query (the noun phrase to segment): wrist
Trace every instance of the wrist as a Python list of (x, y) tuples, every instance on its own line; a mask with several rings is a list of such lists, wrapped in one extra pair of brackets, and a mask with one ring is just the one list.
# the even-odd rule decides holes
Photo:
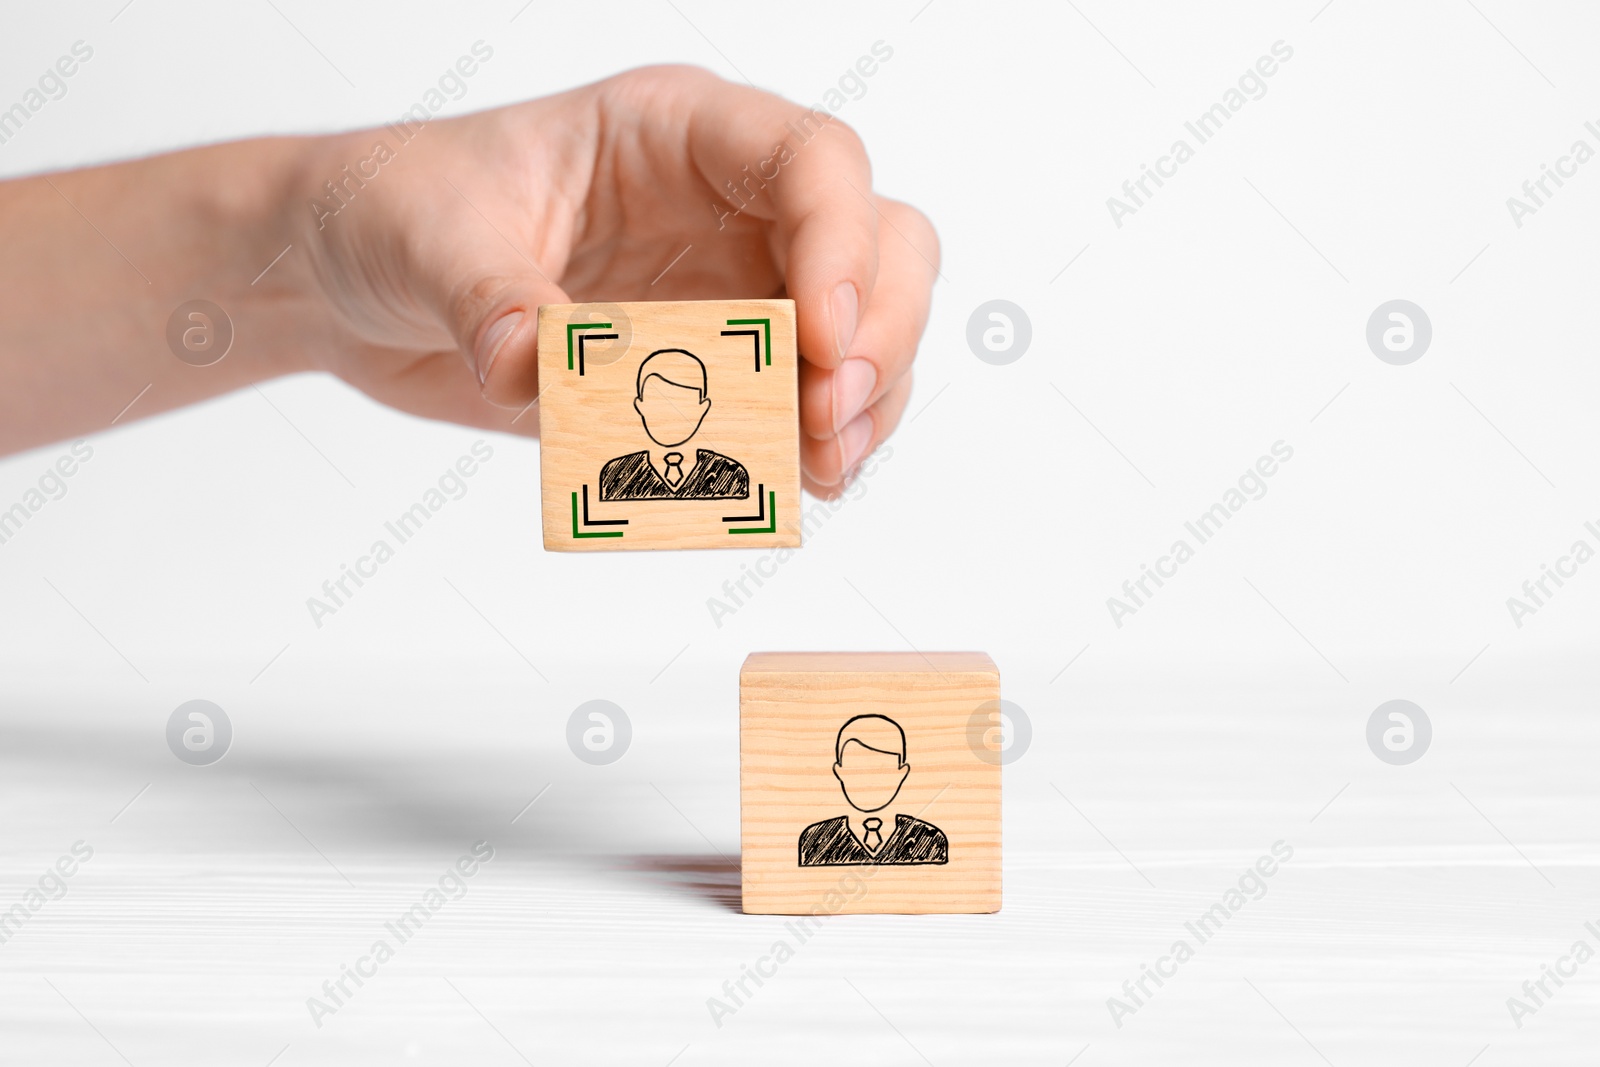
[(292, 244), (292, 250), (282, 261), (284, 285), (307, 298), (305, 321), (310, 334), (303, 349), (310, 368), (346, 377), (353, 361), (372, 346), (397, 343), (392, 324), (371, 314), (376, 307), (392, 310), (385, 300), (396, 298), (405, 286), (374, 292), (369, 269), (388, 287), (402, 281), (391, 265), (405, 260), (403, 250), (392, 245), (408, 231), (404, 225), (391, 221), (385, 225), (381, 197), (385, 187), (392, 187), (396, 179), (383, 179), (376, 167), (395, 158), (387, 131), (363, 130), (295, 139), (276, 197), (279, 251)]
[(302, 219), (307, 216), (305, 176), (325, 137), (282, 137), (245, 142), (225, 147), (234, 155), (222, 172), (233, 175), (234, 182), (219, 181), (206, 196), (201, 215), (210, 214), (213, 248), (229, 280), (229, 292), (243, 322), (236, 321), (236, 337), (251, 341), (247, 354), (262, 378), (323, 369), (327, 350), (350, 341), (343, 336), (313, 261), (318, 250)]
[(161, 255), (152, 274), (163, 314), (190, 301), (205, 300), (222, 309), (233, 334), (227, 354), (190, 385), (212, 394), (275, 377), (316, 369), (315, 350), (329, 339), (327, 304), (307, 264), (305, 242), (294, 230), (294, 180), (311, 138), (283, 137), (212, 146), (145, 161), (126, 174), (106, 172), (128, 199), (166, 205), (150, 212), (150, 226), (159, 227)]

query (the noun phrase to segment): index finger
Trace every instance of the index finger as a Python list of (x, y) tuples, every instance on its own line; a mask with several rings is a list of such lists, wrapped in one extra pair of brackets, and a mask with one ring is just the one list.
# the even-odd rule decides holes
[(878, 225), (870, 199), (871, 169), (863, 143), (851, 128), (824, 111), (804, 107), (763, 91), (706, 78), (690, 102), (689, 149), (694, 165), (715, 194), (727, 201), (728, 209), (774, 223), (773, 254), (783, 273), (789, 297), (796, 301), (800, 354), (813, 365), (831, 369), (842, 362), (874, 287), (878, 266)]

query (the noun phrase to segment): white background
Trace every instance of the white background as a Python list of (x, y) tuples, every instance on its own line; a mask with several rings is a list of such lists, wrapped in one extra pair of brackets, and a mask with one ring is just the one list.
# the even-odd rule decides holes
[[(536, 443), (493, 436), (494, 459), (350, 604), (317, 628), (305, 604), (484, 434), (395, 415), (325, 377), (294, 378), (90, 437), (94, 458), (0, 553), (0, 905), (81, 838), (96, 856), (0, 955), (0, 1062), (166, 1063), (543, 1062), (970, 1062), (1589, 1063), (1598, 961), (1517, 1028), (1505, 1003), (1597, 921), (1593, 704), (1600, 563), (1588, 566), (1518, 628), (1505, 603), (1600, 518), (1593, 303), (1600, 162), (1590, 163), (1519, 229), (1505, 203), (1600, 118), (1592, 11), (1490, 2), (1188, 5), (642, 2), (627, 5), (198, 3), (111, 0), (6, 12), (0, 44), (0, 107), (80, 39), (95, 56), (0, 154), (0, 175), (20, 175), (257, 134), (345, 129), (393, 120), (480, 38), (495, 50), (453, 112), (495, 107), (652, 62), (692, 62), (812, 104), (881, 39), (894, 54), (839, 113), (867, 139), (880, 191), (918, 204), (939, 228), (945, 261), (907, 415), (888, 460), (756, 597), (718, 628), (705, 605), (754, 553), (551, 555), (539, 547)], [(737, 915), (737, 665), (750, 650), (983, 649), (1032, 723), (1033, 746), (1006, 770), (1006, 908), (998, 917), (839, 920), (720, 1028), (704, 1003), (781, 933), (778, 922)], [(476, 839), (498, 849), (470, 892), (319, 1030), (304, 1002)], [(1296, 858), (1147, 1005), (1116, 1027), (1105, 1003), (1280, 838)], [(1105, 604), (1280, 439), (1295, 457), (1146, 607), (1117, 627)], [(1105, 203), (1281, 39), (1294, 58), (1136, 214), (1115, 225)], [(236, 730), (228, 758), (205, 770), (179, 764), (163, 741), (168, 714), (197, 696), (224, 706)], [(590, 768), (566, 750), (567, 714), (594, 697), (628, 710), (634, 746), (618, 764)], [(1373, 708), (1401, 696), (1428, 710), (1435, 739), (1416, 765), (1382, 764), (1363, 738)], [(1426, 309), (1434, 341), (1418, 363), (1391, 367), (1366, 348), (1367, 316), (1394, 297)], [(966, 345), (967, 316), (994, 297), (1027, 309), (1032, 347), (1007, 367), (980, 362)], [(0, 461), (0, 508), (18, 500), (65, 444)]]

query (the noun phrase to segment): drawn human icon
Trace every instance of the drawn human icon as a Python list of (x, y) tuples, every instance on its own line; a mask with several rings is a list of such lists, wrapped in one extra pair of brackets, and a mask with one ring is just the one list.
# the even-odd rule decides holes
[(598, 476), (601, 501), (638, 501), (660, 499), (746, 499), (749, 495), (749, 472), (740, 462), (707, 448), (696, 448), (692, 463), (679, 448), (695, 436), (711, 407), (705, 365), (685, 349), (670, 349), (653, 352), (639, 366), (634, 407), (653, 446), (606, 462)]
[(800, 866), (884, 864), (901, 865), (945, 864), (948, 860), (948, 837), (937, 827), (892, 806), (910, 772), (904, 732), (896, 721), (881, 715), (859, 715), (847, 721), (838, 732), (832, 772), (853, 812), (808, 825), (798, 837), (798, 861)]

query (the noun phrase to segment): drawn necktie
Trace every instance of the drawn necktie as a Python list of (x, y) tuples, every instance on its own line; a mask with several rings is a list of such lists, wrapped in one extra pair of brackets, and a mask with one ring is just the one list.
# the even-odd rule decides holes
[(882, 842), (880, 831), (882, 824), (882, 818), (870, 817), (864, 820), (865, 834), (863, 838), (864, 845), (870, 852), (875, 853), (880, 849)]
[(684, 457), (682, 453), (674, 451), (664, 454), (664, 459), (666, 466), (663, 476), (665, 480), (673, 489), (677, 489), (684, 479), (684, 474), (681, 467)]

